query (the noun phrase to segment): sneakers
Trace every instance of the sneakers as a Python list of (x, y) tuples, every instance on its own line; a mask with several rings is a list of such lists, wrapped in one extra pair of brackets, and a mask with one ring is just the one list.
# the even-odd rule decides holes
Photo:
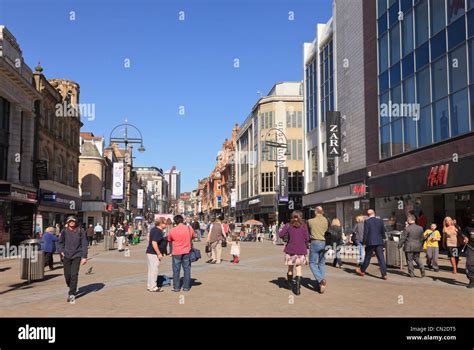
[(320, 294), (324, 294), (324, 293), (326, 289), (327, 284), (326, 280), (323, 279), (320, 283), (319, 286), (319, 290)]
[(69, 303), (73, 303), (75, 300), (75, 296), (73, 295), (69, 295), (67, 299), (68, 304)]
[(150, 292), (161, 292), (165, 291), (160, 287), (158, 287), (154, 289), (146, 289)]

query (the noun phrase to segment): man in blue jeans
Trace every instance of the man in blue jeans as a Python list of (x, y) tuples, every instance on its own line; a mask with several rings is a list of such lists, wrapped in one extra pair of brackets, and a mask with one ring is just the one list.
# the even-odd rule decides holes
[(308, 220), (308, 224), (310, 231), (310, 237), (311, 241), (309, 262), (310, 268), (316, 280), (319, 293), (323, 294), (326, 288), (325, 271), (325, 256), (326, 250), (325, 233), (327, 232), (329, 225), (328, 219), (324, 216), (324, 212), (322, 207), (319, 206), (315, 208), (316, 216), (312, 219)]
[(181, 215), (178, 215), (173, 218), (176, 225), (168, 234), (168, 241), (172, 243), (172, 249), (171, 253), (172, 257), (173, 279), (173, 291), (178, 293), (181, 289), (180, 282), (180, 272), (182, 267), (184, 271), (183, 287), (183, 291), (188, 292), (191, 287), (191, 263), (189, 255), (192, 244), (192, 240), (196, 235), (192, 227), (184, 224), (183, 225), (184, 219)]

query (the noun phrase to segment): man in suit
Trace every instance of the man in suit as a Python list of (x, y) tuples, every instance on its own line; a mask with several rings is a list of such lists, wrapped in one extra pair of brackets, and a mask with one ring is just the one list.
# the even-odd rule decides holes
[(368, 217), (364, 224), (364, 244), (366, 245), (365, 252), (365, 258), (361, 268), (356, 268), (356, 273), (360, 276), (364, 277), (365, 272), (369, 265), (373, 252), (375, 252), (380, 268), (382, 276), (382, 279), (387, 280), (387, 269), (383, 250), (385, 234), (384, 221), (375, 217), (375, 212), (372, 208), (367, 211)]
[(414, 261), (417, 265), (421, 272), (421, 277), (425, 277), (425, 273), (424, 266), (420, 259), (420, 252), (423, 251), (424, 236), (422, 227), (416, 224), (416, 220), (413, 215), (409, 215), (407, 218), (408, 225), (403, 232), (399, 244), (399, 248), (404, 247), (405, 252), (408, 264), (408, 270), (410, 277), (415, 277), (414, 270)]

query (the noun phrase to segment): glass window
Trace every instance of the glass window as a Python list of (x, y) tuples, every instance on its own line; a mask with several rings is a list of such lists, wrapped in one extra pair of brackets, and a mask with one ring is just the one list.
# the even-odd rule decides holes
[(269, 121), (270, 125), (269, 123), (269, 128), (272, 128), (273, 126), (273, 112), (269, 112)]
[(388, 26), (387, 13), (386, 13), (378, 19), (378, 34), (379, 36), (387, 31)]
[(292, 155), (291, 159), (293, 160), (297, 160), (297, 155), (298, 157), (297, 150), (297, 140), (291, 140), (292, 144)]
[(399, 85), (391, 89), (391, 99), (392, 103), (401, 104), (402, 101), (401, 96), (401, 85)]
[(474, 39), (472, 40), (470, 40), (468, 44), (469, 58), (469, 68), (470, 70), (469, 75), (470, 79), (469, 77), (470, 84), (473, 84), (474, 82)]
[(474, 0), (468, 0), (467, 2), (468, 10), (472, 9), (473, 7), (474, 9)]
[(419, 146), (421, 147), (427, 145), (432, 144), (432, 132), (431, 109), (431, 105), (421, 109), (420, 114), (420, 119), (418, 123), (418, 128)]
[[(386, 108), (389, 113), (388, 106), (389, 108), (389, 92), (386, 92), (386, 93), (380, 96), (380, 109), (378, 110), (382, 110), (382, 107)], [(389, 116), (380, 116), (380, 125), (385, 125), (389, 123), (390, 121), (390, 120)]]
[(444, 99), (434, 104), (433, 112), (434, 126), (434, 142), (438, 142), (449, 138), (449, 131), (448, 108), (448, 100)]
[(390, 72), (386, 71), (379, 76), (379, 86), (380, 92), (385, 92), (389, 87), (389, 73)]
[(412, 0), (402, 0), (400, 1), (400, 5), (401, 11), (403, 11), (405, 13), (410, 10), (412, 9)]
[(430, 4), (431, 18), (431, 30), (432, 36), (437, 33), (446, 26), (446, 12), (445, 8), (446, 2), (442, 0), (431, 0)]
[(298, 113), (298, 128), (302, 128), (302, 112), (300, 111), (296, 112)]
[(414, 54), (412, 53), (411, 52), (408, 56), (403, 59), (402, 64), (402, 69), (403, 77), (404, 79), (413, 74), (414, 72)]
[(448, 0), (448, 23), (451, 23), (464, 14), (464, 0)]
[(448, 93), (447, 74), (447, 67), (446, 56), (432, 64), (432, 80), (433, 100), (435, 101), (440, 99), (446, 97)]
[(398, 154), (403, 153), (403, 149), (402, 128), (402, 118), (397, 118), (396, 120), (392, 122), (392, 156), (394, 156)]
[(433, 61), (442, 55), (446, 53), (446, 36), (445, 31), (439, 32), (436, 36), (431, 39), (431, 60)]
[(429, 68), (426, 68), (416, 74), (417, 78), (417, 93), (418, 97), (417, 100), (419, 104), (423, 107), (430, 103), (430, 93), (429, 89), (430, 83), (430, 77)]
[(392, 67), (390, 70), (390, 82), (391, 86), (395, 85), (399, 83), (401, 78), (400, 73), (401, 75), (400, 68), (400, 63), (395, 64), (397, 65), (392, 66)]
[(466, 46), (464, 45), (452, 52), (449, 56), (450, 83), (450, 94), (464, 88), (467, 86), (467, 69)]
[(414, 104), (416, 100), (415, 99), (414, 79), (415, 78), (411, 77), (403, 82), (403, 103), (407, 103)]
[(416, 130), (417, 124), (416, 119), (420, 116), (416, 116), (413, 118), (403, 118), (404, 138), (404, 150), (405, 152), (413, 150), (417, 148), (416, 137)]
[(389, 12), (389, 27), (391, 27), (395, 25), (398, 21), (398, 17), (399, 7), (398, 2), (396, 2), (390, 7)]
[(427, 0), (421, 0), (415, 8), (416, 24), (415, 32), (416, 40), (416, 45), (417, 47), (424, 43), (428, 38), (428, 5)]
[(390, 124), (380, 128), (380, 137), (381, 143), (380, 141), (381, 149), (381, 157), (382, 159), (390, 157)]
[(298, 160), (302, 160), (303, 155), (303, 151), (302, 140), (298, 140)]
[(380, 61), (380, 66), (379, 68), (380, 72), (384, 72), (388, 67), (388, 34), (386, 33), (379, 39)]
[(417, 70), (419, 70), (424, 66), (429, 63), (429, 43), (427, 43), (420, 47), (416, 50), (416, 66)]
[(292, 116), (292, 127), (295, 128), (297, 127), (297, 116), (296, 112), (293, 111)]
[(405, 17), (402, 23), (402, 38), (403, 52), (403, 56), (405, 56), (411, 52), (413, 51), (413, 12), (408, 13), (410, 14), (405, 15)]
[(448, 44), (449, 50), (453, 49), (455, 47), (466, 40), (465, 19), (463, 16), (462, 18), (448, 26)]
[(387, 8), (387, 0), (378, 0), (377, 3), (378, 17), (379, 17), (386, 12)]
[(469, 131), (469, 119), (468, 100), (468, 96), (467, 89), (465, 89), (451, 96), (451, 137), (453, 137), (465, 133)]
[(468, 36), (470, 39), (470, 37), (474, 36), (474, 11), (469, 11), (467, 15), (468, 27)]
[(286, 126), (287, 128), (291, 128), (291, 115), (289, 111), (287, 111), (286, 114)]
[(392, 65), (400, 61), (400, 25), (398, 24), (392, 28), (390, 31), (390, 47), (391, 59), (390, 64)]

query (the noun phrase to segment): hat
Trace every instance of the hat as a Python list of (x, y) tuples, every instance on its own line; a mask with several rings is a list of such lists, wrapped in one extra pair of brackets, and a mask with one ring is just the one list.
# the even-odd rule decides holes
[(68, 218), (67, 216), (66, 223), (70, 223), (68, 222), (73, 221), (77, 223), (77, 221), (76, 217), (72, 216), (69, 216)]

